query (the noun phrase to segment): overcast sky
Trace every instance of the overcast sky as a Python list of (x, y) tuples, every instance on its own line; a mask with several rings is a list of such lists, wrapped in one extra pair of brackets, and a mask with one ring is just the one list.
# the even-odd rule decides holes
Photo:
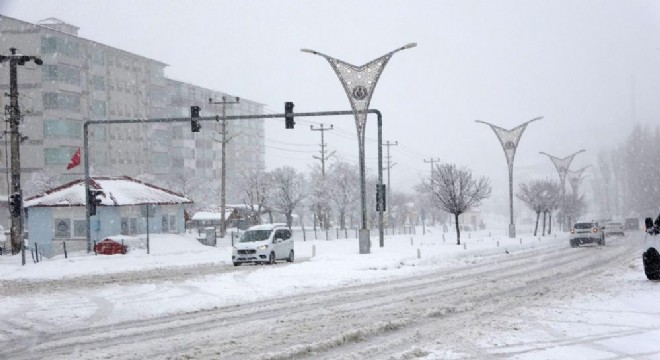
[[(557, 177), (553, 165), (539, 151), (562, 157), (583, 148), (588, 151), (576, 157), (572, 169), (594, 164), (599, 149), (619, 145), (635, 122), (660, 125), (660, 1), (610, 1), (196, 1), (14, 1), (0, 2), (0, 13), (33, 23), (52, 16), (77, 26), (82, 37), (166, 62), (166, 76), (264, 103), (268, 111), (282, 113), (284, 101), (294, 101), (296, 111), (350, 110), (349, 102), (334, 72), (324, 58), (300, 52), (300, 48), (310, 48), (359, 66), (409, 42), (418, 42), (418, 47), (395, 54), (379, 79), (370, 106), (382, 111), (384, 120), (384, 140), (398, 141), (399, 146), (389, 148), (395, 165), (391, 173), (392, 189), (407, 190), (430, 172), (430, 165), (422, 160), (434, 158), (470, 167), (476, 174), (489, 176), (495, 186), (494, 201), (508, 201), (506, 160), (497, 138), (488, 127), (473, 120), (480, 119), (508, 129), (540, 115), (545, 119), (529, 125), (518, 147), (514, 177)], [(326, 132), (326, 142), (343, 159), (357, 163), (358, 147), (353, 117), (299, 118), (295, 130), (284, 130), (283, 120), (267, 120), (267, 169), (287, 164), (305, 170), (317, 161), (320, 133), (310, 131), (309, 124), (334, 124), (335, 130)], [(367, 167), (376, 174), (376, 118), (369, 117), (367, 129)]]

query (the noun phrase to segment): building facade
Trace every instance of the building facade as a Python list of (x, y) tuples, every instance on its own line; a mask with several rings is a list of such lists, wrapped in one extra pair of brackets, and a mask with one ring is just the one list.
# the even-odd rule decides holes
[[(43, 61), (42, 67), (30, 62), (18, 68), (19, 105), (22, 117), (19, 132), (27, 137), (21, 144), (21, 183), (26, 197), (35, 194), (34, 182), (58, 184), (82, 178), (84, 171), (82, 165), (67, 171), (67, 165), (75, 151), (83, 146), (83, 123), (88, 120), (119, 119), (137, 119), (135, 124), (90, 125), (89, 131), (89, 162), (91, 175), (145, 177), (156, 182), (165, 181), (174, 176), (194, 177), (196, 181), (219, 182), (222, 162), (219, 123), (202, 122), (203, 130), (198, 133), (191, 133), (190, 123), (144, 123), (137, 120), (190, 116), (190, 105), (202, 106), (202, 116), (220, 114), (220, 105), (210, 105), (209, 99), (220, 100), (225, 93), (165, 78), (166, 63), (79, 37), (78, 28), (52, 17), (35, 24), (0, 15), (0, 53), (7, 54), (12, 46), (19, 53), (39, 56)], [(227, 144), (227, 200), (233, 199), (240, 176), (246, 172), (264, 168), (264, 129), (263, 120), (229, 122), (228, 133), (231, 140)], [(263, 114), (263, 104), (241, 98), (239, 104), (225, 106), (226, 115)], [(0, 141), (4, 156), (0, 156), (0, 171), (8, 173), (9, 139), (6, 135)], [(0, 90), (9, 93), (9, 66), (5, 63), (0, 66)], [(0, 194), (8, 194), (7, 181), (0, 181)], [(3, 109), (9, 102), (9, 97), (2, 97)]]

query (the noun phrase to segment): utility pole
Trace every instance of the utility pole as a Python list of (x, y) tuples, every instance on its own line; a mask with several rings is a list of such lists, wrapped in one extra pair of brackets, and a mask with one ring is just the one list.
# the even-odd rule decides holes
[[(314, 126), (310, 124), (310, 131), (321, 131), (321, 147), (320, 151), (321, 157), (313, 155), (313, 158), (321, 160), (321, 168), (322, 178), (325, 182), (325, 161), (336, 152), (334, 151), (326, 156), (326, 145), (324, 139), (324, 132), (326, 131), (333, 130), (333, 125), (331, 124), (329, 128), (324, 127), (324, 124), (321, 123), (319, 128), (314, 128)], [(318, 219), (323, 224), (323, 228), (327, 228), (327, 224), (325, 216), (319, 207), (315, 215)], [(314, 229), (316, 232), (316, 219), (314, 222)]]
[(20, 250), (22, 250), (22, 264), (25, 265), (25, 256), (23, 240), (23, 210), (22, 201), (20, 155), (20, 134), (18, 130), (21, 120), (21, 116), (18, 101), (18, 91), (17, 66), (22, 65), (31, 60), (37, 65), (42, 65), (43, 61), (39, 57), (26, 55), (16, 54), (17, 48), (10, 48), (11, 55), (0, 55), (0, 63), (8, 61), (10, 66), (10, 99), (9, 112), (10, 134), (11, 164), (11, 192), (10, 196), (11, 216), (11, 235), (12, 254), (16, 254)]
[(430, 160), (423, 159), (424, 162), (426, 163), (430, 163), (431, 165), (431, 178), (433, 173), (434, 167), (434, 163), (439, 162), (441, 162), (440, 161), (439, 157), (438, 159), (431, 158)]
[(227, 101), (226, 96), (222, 96), (222, 101), (217, 102), (213, 102), (212, 98), (209, 98), (209, 104), (218, 104), (222, 105), (222, 129), (221, 152), (222, 159), (221, 168), (221, 208), (220, 237), (224, 238), (226, 231), (225, 211), (226, 203), (226, 145), (231, 139), (227, 137), (227, 120), (225, 119), (226, 115), (226, 105), (239, 104), (240, 98), (236, 96), (234, 101)]
[[(387, 191), (386, 189), (387, 195), (387, 201), (391, 203), (391, 197), (390, 174), (390, 169), (397, 163), (391, 163), (390, 146), (398, 146), (398, 140), (392, 143), (388, 140), (382, 145), (387, 147), (387, 153), (386, 157), (387, 161)], [(391, 213), (388, 209), (388, 220), (392, 228), (394, 233), (394, 224), (392, 224)], [(390, 208), (391, 210), (391, 205)]]
[(333, 130), (333, 125), (331, 124), (329, 128), (325, 128), (323, 123), (321, 123), (319, 128), (314, 128), (314, 126), (310, 124), (310, 131), (321, 131), (321, 143), (320, 147), (321, 147), (320, 151), (321, 155), (320, 157), (314, 155), (313, 158), (321, 160), (322, 168), (322, 176), (325, 177), (325, 161), (336, 152), (334, 151), (326, 156), (326, 149), (325, 151), (326, 145), (324, 139), (324, 132), (329, 130)]

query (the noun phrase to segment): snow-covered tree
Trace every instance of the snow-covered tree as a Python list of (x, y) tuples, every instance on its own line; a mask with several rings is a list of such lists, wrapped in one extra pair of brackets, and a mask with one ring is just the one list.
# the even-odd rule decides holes
[(473, 178), (471, 170), (464, 168), (459, 168), (453, 164), (438, 165), (434, 168), (429, 182), (421, 183), (432, 196), (435, 206), (446, 211), (454, 216), (455, 220), (457, 236), (457, 245), (460, 245), (460, 238), (459, 215), (468, 211), (480, 205), (481, 201), (489, 197), (491, 193), (491, 187), (489, 181), (486, 177)]
[(346, 224), (347, 216), (359, 206), (360, 196), (359, 167), (342, 161), (337, 161), (331, 165), (327, 176), (328, 182), (328, 186), (327, 190), (330, 198), (330, 202), (337, 215), (340, 228), (345, 230)]
[(243, 202), (250, 210), (250, 219), (249, 221), (251, 225), (256, 225), (261, 223), (261, 215), (268, 212), (267, 205), (269, 190), (272, 185), (271, 178), (269, 174), (263, 171), (254, 171), (244, 175), (244, 182), (241, 190)]
[(309, 208), (315, 216), (314, 228), (316, 228), (317, 220), (322, 228), (326, 229), (329, 227), (330, 203), (331, 190), (329, 188), (329, 172), (324, 176), (319, 165), (317, 165), (311, 169), (309, 177), (309, 187), (308, 191), (307, 204)]
[(269, 193), (269, 204), (273, 210), (282, 214), (286, 217), (287, 227), (291, 227), (293, 218), (292, 215), (296, 208), (302, 203), (306, 196), (306, 183), (304, 175), (298, 172), (293, 168), (288, 166), (284, 166), (274, 170), (270, 173), (272, 184)]
[(534, 232), (534, 236), (537, 235), (540, 216), (542, 212), (544, 214), (543, 231), (543, 235), (545, 235), (546, 215), (555, 210), (558, 205), (560, 196), (560, 188), (558, 184), (549, 180), (532, 180), (527, 183), (519, 184), (519, 192), (515, 195), (536, 214), (536, 219)]

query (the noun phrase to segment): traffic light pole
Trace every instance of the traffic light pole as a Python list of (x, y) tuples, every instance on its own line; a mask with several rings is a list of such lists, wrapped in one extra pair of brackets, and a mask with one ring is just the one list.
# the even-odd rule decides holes
[[(127, 124), (166, 123), (174, 123), (191, 122), (191, 117), (184, 117), (182, 118), (127, 119), (107, 120), (89, 120), (84, 122), (83, 127), (83, 136), (84, 178), (85, 194), (89, 193), (90, 187), (89, 164), (89, 126), (94, 125)], [(297, 117), (339, 116), (346, 115), (355, 115), (354, 111), (350, 110), (346, 111), (331, 111), (275, 114), (249, 115), (217, 116), (195, 117), (193, 121), (221, 121), (258, 119), (279, 118), (285, 118), (287, 128), (292, 128), (295, 123), (292, 118)], [(367, 109), (364, 113), (371, 114), (376, 114), (378, 119), (378, 184), (381, 188), (383, 184), (382, 167), (382, 115), (380, 111), (376, 109)], [(91, 252), (90, 203), (88, 200), (86, 206), (86, 231), (87, 251)], [(379, 212), (379, 233), (380, 247), (384, 247), (383, 214), (382, 205)], [(366, 218), (366, 191), (362, 188), (362, 225), (363, 229), (367, 229)], [(293, 104), (287, 105), (289, 110), (293, 110)]]

